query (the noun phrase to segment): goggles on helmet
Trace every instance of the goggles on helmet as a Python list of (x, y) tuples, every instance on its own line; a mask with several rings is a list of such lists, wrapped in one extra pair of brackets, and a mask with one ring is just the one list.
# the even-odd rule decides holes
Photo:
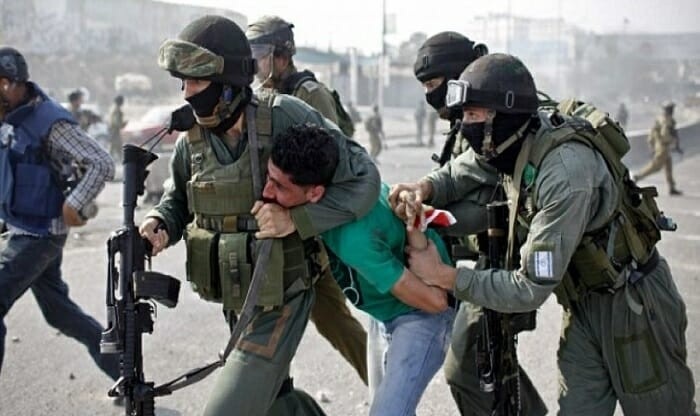
[(469, 82), (460, 80), (449, 80), (447, 83), (447, 91), (445, 101), (447, 108), (453, 107), (464, 106), (467, 102), (470, 86)]
[(162, 44), (159, 51), (158, 63), (159, 67), (169, 71), (175, 75), (184, 78), (204, 78), (223, 74), (224, 68), (224, 57), (215, 54), (207, 49), (193, 43), (177, 39), (169, 39)]

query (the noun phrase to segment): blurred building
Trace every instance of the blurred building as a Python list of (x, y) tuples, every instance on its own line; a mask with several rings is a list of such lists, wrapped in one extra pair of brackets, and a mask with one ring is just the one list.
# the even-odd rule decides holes
[(157, 67), (157, 53), (159, 45), (167, 38), (175, 36), (190, 21), (205, 14), (218, 14), (227, 16), (245, 29), (248, 21), (244, 15), (228, 10), (184, 5), (148, 0), (0, 0), (0, 44), (12, 45), (24, 53), (29, 63), (31, 77), (36, 80), (58, 100), (63, 101), (67, 92), (78, 87), (85, 87), (90, 93), (90, 100), (98, 103), (101, 109), (107, 109), (116, 93), (130, 93), (116, 89), (125, 82), (115, 82), (120, 79), (140, 79), (142, 85), (150, 85), (150, 90), (144, 91), (142, 96), (128, 97), (130, 102), (137, 100), (166, 100), (180, 92), (176, 81)]

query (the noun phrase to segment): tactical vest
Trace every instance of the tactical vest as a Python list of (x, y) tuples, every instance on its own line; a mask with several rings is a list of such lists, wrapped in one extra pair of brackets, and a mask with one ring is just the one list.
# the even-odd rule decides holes
[[(238, 159), (225, 165), (218, 160), (210, 142), (215, 139), (208, 130), (196, 126), (185, 134), (190, 155), (191, 167), (191, 177), (187, 184), (188, 208), (195, 218), (186, 228), (185, 237), (187, 248), (187, 278), (196, 292), (205, 300), (223, 303), (224, 310), (240, 311), (250, 284), (258, 243), (253, 237), (258, 225), (249, 213), (255, 201), (249, 146), (247, 145)], [(321, 250), (315, 238), (302, 241), (296, 232), (289, 236), (274, 241), (267, 269), (267, 276), (258, 298), (257, 304), (266, 308), (283, 304), (285, 291), (293, 288), (308, 288), (320, 270), (314, 256)], [(272, 121), (272, 108), (283, 105), (278, 96), (272, 94), (261, 98), (257, 106), (255, 119), (258, 141), (262, 184), (265, 180), (266, 164), (270, 153), (273, 134)]]
[(0, 142), (0, 218), (8, 224), (38, 235), (47, 235), (52, 220), (60, 216), (64, 202), (63, 187), (58, 172), (54, 172), (44, 148), (45, 142), (55, 122), (61, 121), (76, 124), (70, 113), (45, 95), (36, 85), (30, 83), (40, 100), (24, 104), (6, 115), (4, 133)]
[(624, 284), (631, 273), (654, 266), (658, 256), (654, 247), (660, 239), (660, 229), (657, 222), (662, 215), (654, 199), (657, 194), (655, 187), (638, 188), (630, 179), (627, 167), (620, 161), (630, 147), (622, 129), (604, 113), (587, 104), (571, 100), (560, 103), (555, 111), (540, 111), (541, 127), (534, 138), (527, 162), (522, 172), (521, 191), (518, 207), (517, 235), (526, 236), (530, 223), (537, 211), (535, 202), (538, 198), (533, 189), (539, 167), (549, 152), (565, 142), (575, 141), (595, 149), (603, 156), (619, 193), (616, 210), (605, 226), (585, 234), (573, 255), (561, 284), (554, 291), (559, 302), (565, 306), (579, 299), (589, 291), (608, 290), (613, 291)]
[(295, 72), (284, 79), (280, 91), (284, 94), (297, 96), (297, 92), (305, 83), (309, 82), (313, 83), (315, 87), (324, 88), (330, 93), (334, 101), (338, 127), (348, 137), (352, 137), (355, 131), (354, 122), (343, 106), (337, 91), (330, 89), (318, 81), (313, 73), (307, 69), (303, 71)]

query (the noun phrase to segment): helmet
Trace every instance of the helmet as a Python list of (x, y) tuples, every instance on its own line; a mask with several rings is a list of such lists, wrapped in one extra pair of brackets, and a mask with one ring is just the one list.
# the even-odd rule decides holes
[(449, 79), (456, 79), (466, 66), (479, 57), (487, 54), (488, 50), (486, 46), (482, 44), (476, 44), (464, 36), (456, 32), (447, 31), (439, 33), (427, 39), (419, 49), (417, 55), (414, 65), (414, 72), (417, 79), (422, 82), (438, 77), (445, 77)]
[(294, 35), (292, 29), (294, 25), (277, 16), (264, 16), (257, 21), (249, 25), (246, 32), (246, 36), (254, 50), (258, 46), (269, 46), (272, 52), (276, 54), (284, 54), (292, 57), (296, 52), (294, 40)]
[(6, 47), (0, 47), (0, 77), (4, 77), (9, 79), (14, 82), (18, 81), (21, 82), (26, 82), (29, 78), (28, 67), (25, 59), (19, 51), (11, 47), (4, 46)]
[(159, 52), (158, 65), (178, 78), (188, 78), (209, 80), (227, 85), (232, 85), (238, 87), (245, 87), (251, 84), (256, 70), (256, 63), (251, 54), (250, 46), (242, 30), (232, 21), (224, 17), (211, 15), (207, 15), (193, 21), (184, 28), (176, 39), (166, 40), (161, 46)]
[(675, 104), (673, 101), (667, 100), (668, 101), (665, 101), (661, 104), (661, 108), (665, 110), (673, 110), (675, 106)]
[(448, 107), (465, 106), (470, 105), (483, 107), (507, 114), (532, 114), (536, 112), (538, 107), (537, 91), (533, 77), (525, 65), (517, 58), (511, 55), (498, 53), (484, 56), (477, 59), (466, 68), (458, 80), (448, 81), (448, 88), (446, 103)]
[(123, 105), (124, 101), (124, 97), (121, 95), (117, 95), (114, 99), (114, 103), (118, 105)]

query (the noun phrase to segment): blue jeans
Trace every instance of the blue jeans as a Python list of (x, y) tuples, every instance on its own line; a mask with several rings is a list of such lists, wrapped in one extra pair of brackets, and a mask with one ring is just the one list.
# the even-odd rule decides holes
[(368, 368), (370, 397), (371, 403), (369, 416), (413, 416), (422, 395), (428, 384), (442, 365), (450, 342), (452, 326), (456, 313), (452, 307), (446, 311), (438, 314), (431, 314), (421, 311), (413, 311), (384, 322), (371, 318), (368, 334)]
[(103, 328), (97, 321), (83, 312), (69, 297), (67, 284), (62, 280), (61, 273), (62, 253), (66, 240), (66, 235), (58, 235), (41, 237), (25, 235), (6, 234), (2, 237), (4, 241), (0, 245), (0, 370), (3, 362), (6, 331), (4, 319), (15, 301), (30, 288), (47, 322), (64, 334), (77, 340), (86, 346), (95, 363), (108, 375), (115, 380), (119, 377), (119, 359), (117, 355), (101, 355), (99, 345)]

